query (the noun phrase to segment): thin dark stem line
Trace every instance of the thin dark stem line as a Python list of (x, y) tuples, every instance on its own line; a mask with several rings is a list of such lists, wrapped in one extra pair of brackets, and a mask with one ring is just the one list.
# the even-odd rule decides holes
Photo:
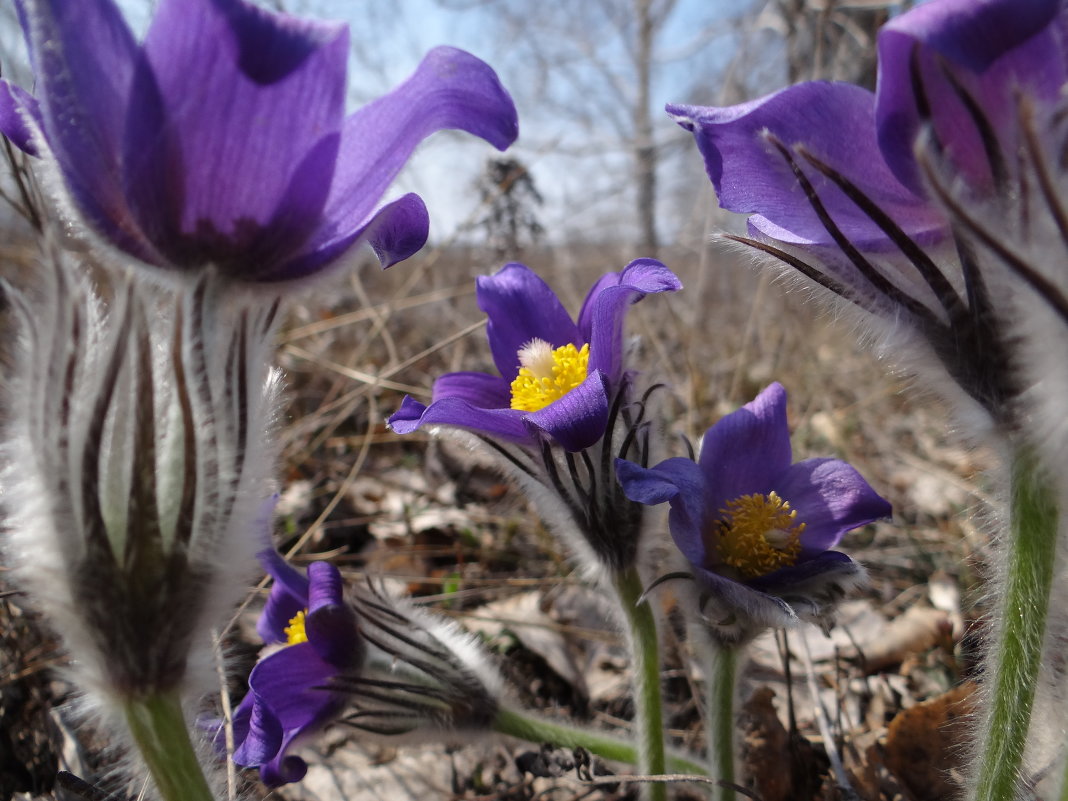
[(966, 310), (961, 299), (949, 281), (927, 253), (887, 214), (856, 185), (832, 167), (816, 157), (803, 146), (798, 146), (797, 152), (819, 171), (837, 185), (849, 199), (875, 223), (899, 249), (911, 263), (938, 299), (950, 320), (966, 315)]
[(542, 442), (542, 459), (553, 488), (557, 494), (565, 503), (576, 521), (582, 521), (586, 517), (583, 509), (568, 492), (562, 481), (556, 464), (551, 445), (547, 442)]
[(156, 473), (155, 398), (153, 380), (151, 342), (143, 307), (138, 302), (133, 323), (133, 338), (137, 345), (133, 372), (132, 389), (134, 409), (134, 436), (132, 478), (127, 514), (128, 526), (136, 527), (137, 533), (126, 538), (124, 562), (131, 577), (149, 575), (146, 567), (159, 559), (163, 550)]
[[(111, 550), (101, 505), (100, 462), (104, 429), (116, 390), (119, 375), (127, 353), (126, 346), (129, 341), (133, 318), (133, 290), (129, 285), (122, 300), (120, 321), (112, 338), (112, 351), (98, 384), (100, 392), (93, 405), (81, 456), (82, 486), (82, 503), (87, 539), (92, 540), (107, 552)], [(121, 559), (123, 555), (113, 554), (114, 559)]]
[(933, 316), (930, 310), (914, 298), (903, 292), (890, 281), (870, 262), (863, 255), (842, 231), (832, 218), (809, 179), (784, 143), (775, 135), (768, 133), (765, 137), (779, 152), (786, 161), (802, 189), (809, 203), (823, 226), (842, 252), (864, 278), (871, 283), (874, 288), (894, 303), (904, 308), (918, 318), (933, 321)]
[(1018, 109), (1019, 123), (1028, 157), (1033, 167), (1044, 199), (1051, 215), (1056, 223), (1062, 242), (1068, 247), (1068, 214), (1061, 202), (1046, 164), (1034, 125), (1034, 113), (1029, 98), (1022, 97)]
[(537, 478), (531, 467), (523, 464), (519, 459), (509, 452), (501, 445), (490, 438), (476, 434), (476, 438), (481, 442), (495, 451), (523, 473), (532, 478)]
[(1068, 300), (1058, 287), (1005, 245), (999, 241), (964, 208), (940, 182), (934, 170), (927, 160), (921, 157), (918, 161), (932, 189), (938, 197), (939, 201), (952, 213), (959, 224), (1001, 259), (1005, 265), (1029, 284), (1050, 306), (1063, 321), (1068, 325)]
[(864, 301), (849, 287), (839, 282), (793, 255), (770, 244), (751, 238), (730, 234), (724, 234), (723, 238), (742, 244), (770, 255), (786, 264), (833, 294), (857, 306), (864, 311), (873, 315), (879, 314), (878, 310)]
[(601, 453), (601, 469), (602, 475), (608, 475), (611, 464), (611, 446), (614, 436), (615, 426), (620, 414), (620, 411), (624, 396), (628, 391), (628, 381), (624, 375), (613, 398), (606, 427), (606, 431)]
[(578, 473), (578, 465), (575, 458), (575, 454), (569, 451), (565, 451), (565, 458), (573, 486), (581, 501), (590, 504), (593, 495), (594, 485), (594, 477), (592, 471), (589, 474), (589, 487), (584, 486)]
[(183, 354), (183, 343), (185, 336), (185, 317), (184, 304), (180, 301), (175, 314), (174, 334), (171, 357), (174, 377), (175, 391), (182, 422), (182, 472), (182, 487), (178, 513), (175, 524), (174, 542), (186, 545), (192, 537), (194, 525), (198, 472), (197, 468), (198, 448), (196, 433), (194, 426), (194, 415)]
[(1003, 192), (1008, 185), (1009, 177), (1006, 161), (998, 140), (996, 132), (977, 101), (959, 80), (944, 59), (939, 59), (942, 72), (975, 125), (991, 170), (991, 174), (996, 191)]

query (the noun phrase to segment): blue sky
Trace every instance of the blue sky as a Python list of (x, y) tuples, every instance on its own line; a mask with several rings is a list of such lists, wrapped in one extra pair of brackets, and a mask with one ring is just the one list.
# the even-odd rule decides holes
[[(452, 10), (433, 0), (403, 0), (387, 3), (344, 0), (287, 0), (286, 7), (298, 13), (350, 22), (354, 50), (350, 83), (353, 102), (368, 100), (409, 75), (426, 49), (438, 44), (448, 44), (468, 50), (494, 65), (516, 100), (520, 115), (521, 137), (510, 153), (527, 163), (546, 201), (539, 215), (550, 232), (582, 233), (605, 224), (605, 219), (626, 223), (631, 212), (620, 192), (630, 165), (624, 153), (615, 152), (610, 132), (581, 125), (577, 119), (590, 101), (576, 93), (572, 107), (546, 111), (532, 96), (532, 88), (546, 79), (515, 57), (518, 43), (499, 40), (491, 4), (469, 3), (468, 10)], [(709, 73), (711, 82), (735, 54), (737, 40), (728, 25), (753, 5), (754, 0), (680, 0), (660, 41), (665, 53), (694, 50), (689, 59), (665, 65), (653, 89), (651, 102), (659, 140), (682, 136), (661, 111), (665, 102), (689, 100), (686, 94), (700, 74)], [(418, 191), (431, 209), (433, 238), (443, 238), (478, 209), (472, 186), (492, 149), (475, 139), (454, 134), (439, 134), (425, 144), (399, 182), (395, 191)], [(723, 23), (723, 33), (710, 39), (703, 48), (691, 48), (696, 32), (716, 27), (717, 22)], [(624, 63), (627, 54), (611, 47), (598, 49), (604, 59)], [(538, 25), (532, 23), (524, 35), (544, 35)], [(596, 157), (583, 155), (594, 150)]]

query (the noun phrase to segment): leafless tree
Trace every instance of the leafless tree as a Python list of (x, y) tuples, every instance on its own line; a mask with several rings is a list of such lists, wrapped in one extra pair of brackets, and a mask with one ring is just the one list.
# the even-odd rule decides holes
[[(618, 218), (621, 197), (632, 205), (630, 247), (638, 245), (643, 255), (655, 255), (660, 246), (657, 187), (664, 144), (675, 133), (662, 113), (663, 103), (674, 98), (662, 96), (667, 72), (686, 76), (689, 81), (708, 78), (695, 66), (729, 30), (720, 22), (712, 22), (711, 4), (693, 4), (680, 0), (543, 0), (534, 6), (526, 0), (439, 0), (443, 7), (486, 14), (500, 48), (493, 60), (523, 109), (536, 109), (541, 116), (556, 115), (572, 131), (581, 129), (581, 143), (551, 127), (541, 128), (542, 144), (526, 143), (557, 155), (571, 155), (585, 160), (584, 169), (602, 170), (594, 191), (592, 182), (588, 205), (596, 205), (597, 195), (612, 200), (612, 210), (604, 216)], [(684, 36), (668, 39), (669, 25), (684, 8), (690, 24)]]

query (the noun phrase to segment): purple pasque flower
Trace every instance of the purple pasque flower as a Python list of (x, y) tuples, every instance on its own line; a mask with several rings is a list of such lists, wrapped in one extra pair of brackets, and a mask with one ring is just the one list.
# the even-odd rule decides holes
[(16, 0), (36, 80), (36, 98), (6, 82), (0, 82), (0, 130), (27, 152), (49, 154), (58, 169), (68, 202), (87, 226), (113, 245), (147, 263), (179, 271), (209, 265), (242, 282), (276, 282), (307, 277), (328, 267), (359, 242), (369, 242), (385, 267), (409, 257), (426, 242), (429, 218), (421, 200), (412, 193), (375, 210), (382, 195), (415, 148), (429, 134), (448, 127), (468, 131), (504, 150), (518, 134), (515, 107), (491, 68), (463, 51), (443, 47), (432, 50), (405, 84), (348, 116), (344, 114), (349, 33), (345, 25), (310, 21), (266, 11), (242, 0), (162, 0), (142, 44), (136, 42), (112, 0)]
[(682, 283), (662, 262), (638, 258), (621, 271), (604, 274), (591, 288), (575, 321), (549, 286), (528, 267), (511, 262), (494, 275), (477, 279), (478, 306), (488, 315), (487, 337), (499, 375), (471, 372), (449, 373), (435, 380), (431, 404), (426, 406), (407, 396), (389, 422), (391, 429), (404, 435), (426, 425), (454, 426), (511, 443), (536, 448), (547, 438), (570, 452), (578, 452), (601, 440), (608, 426), (612, 404), (623, 380), (623, 324), (627, 308), (648, 294), (679, 290)]
[(648, 424), (644, 422), (646, 398), (631, 398), (632, 375), (624, 370), (623, 322), (628, 307), (648, 294), (681, 289), (679, 279), (659, 261), (639, 258), (623, 270), (602, 275), (589, 292), (575, 321), (545, 282), (522, 264), (508, 264), (495, 275), (477, 279), (478, 304), (488, 315), (487, 337), (499, 375), (471, 372), (448, 373), (434, 382), (432, 403), (427, 407), (408, 396), (388, 422), (393, 431), (404, 434), (425, 426), (467, 430), (503, 457), (505, 466), (537, 504), (540, 514), (588, 570), (615, 573), (633, 567), (642, 531), (642, 507), (624, 497), (613, 472), (612, 457), (648, 460)]
[(263, 782), (272, 787), (301, 780), (307, 769), (305, 761), (286, 752), (341, 714), (347, 703), (347, 693), (327, 687), (340, 676), (357, 668), (364, 654), (354, 610), (344, 601), (342, 579), (336, 567), (326, 562), (314, 562), (308, 566), (307, 578), (295, 570), (271, 549), (260, 554), (261, 561), (274, 582), (256, 629), (267, 645), (278, 647), (260, 660), (249, 677), (249, 692), (233, 714), (234, 762), (247, 767), (259, 767)]
[(1054, 189), (1063, 172), (1058, 162), (1065, 121), (1056, 113), (1068, 74), (1068, 12), (1059, 0), (988, 0), (933, 0), (890, 20), (878, 35), (879, 73), (876, 93), (844, 83), (806, 82), (744, 104), (723, 108), (671, 105), (667, 109), (683, 127), (693, 132), (723, 209), (749, 214), (750, 245), (770, 254), (827, 289), (912, 336), (912, 344), (935, 356), (937, 364), (995, 423), (1004, 426), (1020, 391), (1018, 365), (1011, 364), (1006, 305), (997, 295), (1006, 276), (1031, 288), (1064, 319), (1068, 319), (1068, 299), (1026, 252), (1037, 217), (1044, 216), (1063, 230), (1064, 215)]
[(846, 588), (863, 579), (863, 571), (849, 556), (833, 550), (846, 532), (889, 515), (892, 509), (848, 463), (834, 459), (809, 459), (793, 464), (786, 410), (786, 391), (774, 382), (751, 402), (718, 421), (703, 437), (699, 459), (670, 458), (649, 469), (620, 459), (615, 468), (626, 496), (643, 504), (670, 503), (669, 526), (672, 539), (690, 565), (702, 595), (702, 611), (710, 626), (726, 639), (746, 639), (768, 626), (790, 625), (799, 617), (825, 623)]

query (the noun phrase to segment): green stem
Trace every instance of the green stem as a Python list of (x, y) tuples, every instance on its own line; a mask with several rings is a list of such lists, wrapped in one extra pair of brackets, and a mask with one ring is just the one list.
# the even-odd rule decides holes
[[(626, 764), (635, 765), (638, 761), (638, 753), (632, 743), (603, 734), (531, 717), (517, 710), (501, 707), (492, 725), (495, 731), (534, 743), (548, 743), (558, 747), (571, 749), (581, 747), (605, 759)], [(706, 775), (705, 769), (697, 763), (680, 756), (668, 755), (667, 762), (673, 772), (694, 775)]]
[[(735, 725), (734, 704), (737, 680), (738, 648), (716, 642), (706, 634), (697, 633), (698, 641), (703, 641), (706, 658), (703, 667), (707, 671), (705, 723), (706, 731), (707, 762), (711, 776), (719, 781), (733, 783), (735, 779)], [(737, 795), (731, 787), (720, 785), (713, 790), (712, 798), (716, 801), (734, 801)]]
[(1031, 450), (1017, 452), (1012, 466), (1009, 537), (1004, 557), (1007, 562), (1004, 590), (998, 611), (1000, 637), (990, 650), (989, 681), (991, 692), (980, 738), (976, 801), (1012, 801), (1018, 786), (1040, 668), (1057, 541), (1058, 512), (1055, 493), (1039, 470), (1037, 459)]
[(193, 748), (177, 693), (167, 693), (124, 702), (125, 716), (134, 740), (141, 752), (163, 801), (215, 801)]
[[(641, 598), (643, 592), (641, 579), (636, 568), (632, 567), (612, 578), (627, 625), (627, 639), (631, 649), (635, 697), (635, 722), (637, 730), (638, 754), (638, 770), (645, 775), (659, 775), (665, 772), (665, 751), (661, 697), (659, 644), (655, 618), (649, 603)], [(666, 801), (667, 787), (663, 784), (649, 784), (647, 788), (649, 801)]]

